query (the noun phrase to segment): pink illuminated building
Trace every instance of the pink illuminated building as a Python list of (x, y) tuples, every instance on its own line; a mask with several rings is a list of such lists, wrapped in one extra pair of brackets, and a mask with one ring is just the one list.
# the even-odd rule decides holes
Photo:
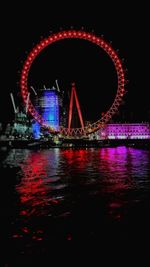
[(150, 124), (148, 123), (122, 123), (124, 124), (119, 123), (116, 123), (112, 124), (108, 124), (102, 129), (97, 132), (97, 138), (104, 139), (150, 139)]

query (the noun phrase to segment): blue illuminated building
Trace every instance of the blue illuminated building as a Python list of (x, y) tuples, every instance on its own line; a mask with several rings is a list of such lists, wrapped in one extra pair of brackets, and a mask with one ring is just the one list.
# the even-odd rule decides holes
[(40, 137), (40, 124), (37, 122), (33, 122), (32, 125), (33, 135), (35, 139), (39, 139)]
[(43, 93), (43, 101), (42, 106), (43, 110), (42, 115), (45, 120), (47, 124), (48, 125), (56, 130), (60, 129), (59, 128), (59, 106), (58, 95), (56, 90), (51, 91), (45, 90)]
[[(60, 101), (61, 96), (57, 90), (53, 87), (52, 89), (43, 89), (39, 91), (37, 96), (34, 101), (35, 103), (34, 102), (37, 111), (40, 113), (45, 120), (47, 125), (48, 125), (54, 129), (55, 131), (59, 130), (60, 124), (60, 113), (61, 105), (62, 101)], [(39, 139), (41, 134), (41, 128), (39, 123), (38, 122), (34, 122), (32, 125), (33, 132), (34, 138)]]

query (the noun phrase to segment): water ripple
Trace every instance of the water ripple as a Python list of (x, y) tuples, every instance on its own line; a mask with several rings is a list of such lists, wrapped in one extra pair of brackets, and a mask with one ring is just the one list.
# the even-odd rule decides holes
[[(85, 237), (98, 236), (102, 235), (101, 229), (105, 229), (105, 226), (111, 226), (113, 236), (114, 226), (118, 222), (118, 231), (122, 231), (122, 225), (132, 224), (136, 219), (141, 223), (141, 217), (147, 216), (141, 208), (142, 205), (148, 205), (150, 189), (150, 151), (124, 147), (117, 147), (117, 148), (63, 149), (51, 149), (34, 151), (30, 150), (12, 149), (3, 163), (3, 171), (7, 171), (7, 175), (2, 176), (2, 180), (5, 189), (11, 181), (12, 191), (8, 192), (10, 201), (7, 209), (8, 213), (7, 217), (10, 215), (12, 238), (26, 238), (28, 235), (27, 243), (44, 240), (60, 240), (58, 239), (68, 240), (68, 236), (71, 236), (71, 240)], [(11, 177), (7, 181), (5, 177)]]

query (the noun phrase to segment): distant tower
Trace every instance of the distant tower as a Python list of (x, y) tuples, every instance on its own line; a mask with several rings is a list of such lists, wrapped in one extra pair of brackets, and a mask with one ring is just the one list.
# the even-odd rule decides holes
[(43, 93), (42, 97), (40, 99), (40, 107), (42, 110), (42, 115), (45, 120), (47, 125), (48, 125), (56, 130), (60, 129), (59, 128), (59, 120), (60, 122), (59, 113), (59, 103), (58, 94), (56, 90), (56, 89), (52, 88), (54, 89), (47, 90), (49, 89), (44, 90)]
[[(62, 102), (61, 98), (62, 98), (60, 91), (58, 91), (55, 87), (49, 88), (44, 87), (44, 89), (41, 89), (35, 99), (35, 105), (36, 109), (42, 116), (45, 120), (47, 125), (48, 125), (54, 129), (54, 130), (58, 131), (60, 126), (61, 114)], [(33, 123), (33, 130), (35, 138), (39, 138), (40, 136), (40, 126), (38, 122), (34, 122), (36, 123)]]
[[(75, 83), (72, 83), (72, 87), (70, 101), (69, 109), (68, 126), (69, 131), (71, 127), (71, 124), (75, 129), (77, 126), (77, 113), (79, 118), (80, 124), (82, 126), (79, 126), (83, 129), (84, 129), (84, 125), (81, 111), (80, 107), (79, 102), (76, 91)], [(76, 108), (74, 105), (73, 107), (74, 98), (75, 100)]]

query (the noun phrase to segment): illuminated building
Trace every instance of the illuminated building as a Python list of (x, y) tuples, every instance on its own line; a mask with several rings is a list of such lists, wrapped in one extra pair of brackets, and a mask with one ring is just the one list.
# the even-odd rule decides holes
[(40, 107), (42, 110), (42, 115), (45, 120), (47, 125), (48, 125), (56, 130), (60, 129), (59, 128), (59, 109), (58, 96), (55, 90), (49, 90), (51, 91), (46, 90), (44, 92), (43, 90), (43, 95), (40, 99)]
[(112, 124), (107, 124), (104, 129), (98, 131), (97, 134), (100, 139), (150, 139), (150, 124), (148, 123), (119, 123), (120, 124), (116, 123)]
[[(53, 87), (51, 90), (50, 88), (46, 89), (39, 90), (38, 94), (34, 100), (36, 109), (42, 116), (44, 119), (47, 125), (54, 129), (54, 130), (58, 131), (61, 124), (62, 118), (62, 96), (60, 92)], [(35, 138), (40, 138), (41, 132), (41, 128), (39, 123), (35, 121), (34, 121), (32, 125), (33, 129), (33, 133)]]
[(11, 125), (11, 130), (10, 134), (14, 135), (12, 136), (23, 138), (23, 137), (26, 138), (30, 137), (32, 134), (32, 129), (30, 121), (27, 116), (26, 113), (22, 112), (17, 112), (15, 115), (15, 119), (12, 126)]
[(41, 135), (41, 130), (40, 125), (37, 121), (33, 120), (32, 123), (32, 125), (33, 135), (35, 139), (39, 139)]

